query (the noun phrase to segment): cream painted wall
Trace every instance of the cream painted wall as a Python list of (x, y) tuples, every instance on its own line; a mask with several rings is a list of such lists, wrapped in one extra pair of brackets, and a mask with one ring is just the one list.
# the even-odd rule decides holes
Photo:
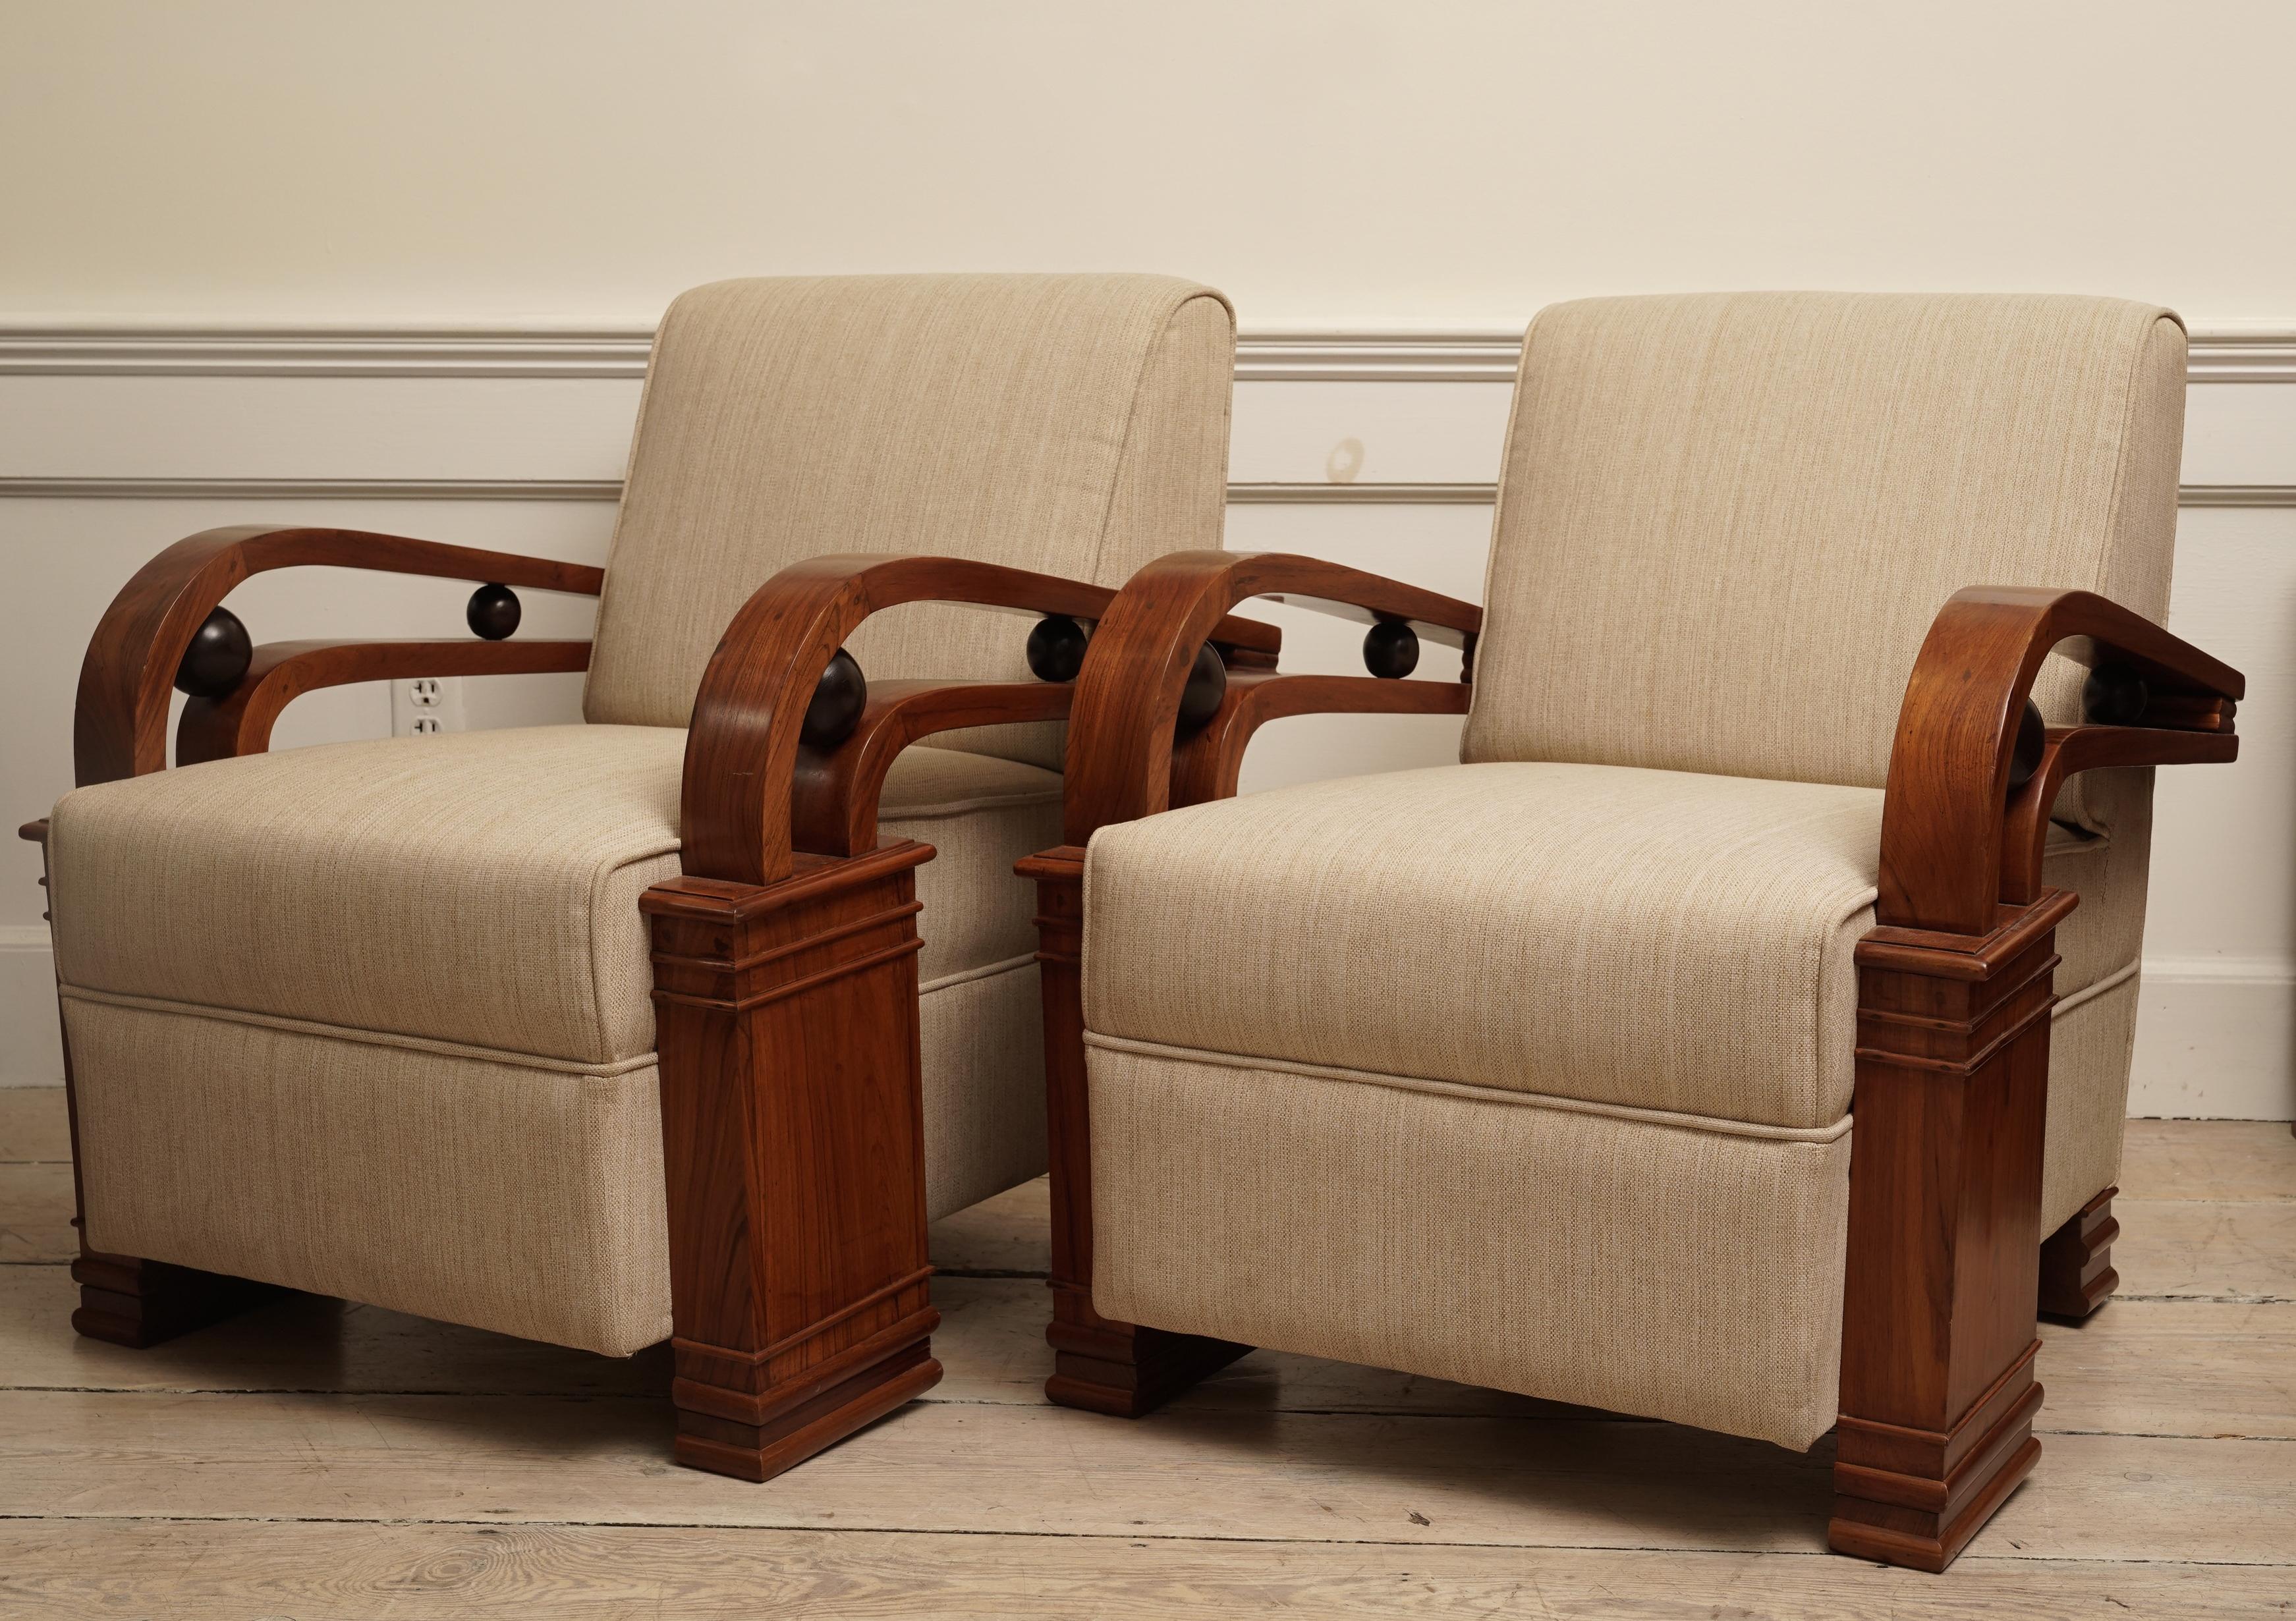
[(1582, 292), (1752, 285), (2083, 289), (2158, 299), (2202, 315), (2291, 314), (2296, 213), (2284, 206), (2292, 98), (2236, 67), (2296, 58), (2296, 8), (2280, 0), (1931, 0), (1884, 6), (1810, 0), (1403, 4), (1400, 0), (1168, 0), (1124, 7), (1048, 0), (780, 4), (738, 0), (399, 0), (387, 6), (291, 0), (18, 0), (0, 14), (0, 319), (648, 323), (682, 286), (734, 274), (945, 268), (1167, 267), (1224, 285), (1252, 321), (1518, 320), (1544, 301)]

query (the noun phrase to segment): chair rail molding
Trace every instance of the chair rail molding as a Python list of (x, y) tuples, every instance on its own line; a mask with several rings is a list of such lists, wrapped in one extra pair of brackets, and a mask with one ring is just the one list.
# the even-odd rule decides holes
[[(579, 328), (200, 327), (147, 324), (86, 325), (0, 323), (0, 376), (119, 376), (635, 378), (643, 375), (653, 330), (645, 326)], [(1239, 334), (1236, 373), (1238, 381), (1513, 382), (1522, 328), (1494, 323), (1471, 327), (1416, 329), (1378, 325), (1245, 327)], [(2191, 381), (2296, 383), (2296, 317), (2196, 319), (2189, 323)]]

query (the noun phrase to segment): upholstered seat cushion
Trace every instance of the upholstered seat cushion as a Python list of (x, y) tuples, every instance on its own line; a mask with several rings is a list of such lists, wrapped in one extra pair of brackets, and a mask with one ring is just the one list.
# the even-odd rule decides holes
[[(683, 730), (595, 724), (314, 747), (191, 766), (74, 791), (57, 805), (49, 838), (59, 976), (68, 990), (199, 1006), (590, 1065), (612, 1065), (650, 1054), (653, 1043), (648, 933), (636, 905), (645, 888), (676, 872)], [(918, 872), (926, 981), (1025, 955), (1032, 946), (1027, 888), (1010, 875), (1013, 860), (1057, 839), (1059, 776), (1013, 760), (931, 748), (908, 750), (893, 765), (883, 802), (883, 834), (932, 842), (939, 855)]]
[[(1872, 924), (1882, 796), (1879, 790), (1591, 765), (1489, 762), (1316, 783), (1189, 808), (1099, 831), (1086, 865), (1085, 1022), (1096, 1036), (1789, 1128), (1830, 1127), (1849, 1109), (1855, 1028), (1854, 945)], [(2131, 906), (2097, 886), (2104, 845), (2061, 835), (2049, 875), (2087, 890), (2075, 921), (2095, 930), (2094, 944), (2068, 937), (2093, 980), (2135, 956), (2142, 879)]]

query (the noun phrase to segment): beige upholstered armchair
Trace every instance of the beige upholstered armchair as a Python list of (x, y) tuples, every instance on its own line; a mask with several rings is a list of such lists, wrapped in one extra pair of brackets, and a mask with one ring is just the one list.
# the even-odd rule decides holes
[[(1054, 1160), (1055, 1401), (1134, 1415), (1253, 1344), (1382, 1365), (1808, 1447), (1836, 1431), (1835, 1548), (1942, 1569), (2033, 1464), (2035, 1306), (2081, 1315), (2105, 1298), (2144, 904), (2152, 764), (2230, 759), (2239, 675), (2166, 633), (2186, 347), (2167, 311), (2090, 298), (1747, 294), (1594, 300), (1547, 309), (1526, 335), (1482, 610), (1307, 559), (1206, 553), (1150, 564), (1103, 621), (1080, 676), (1070, 743), (1066, 845), (1023, 864), (1039, 881)], [(1407, 675), (1425, 634), (1466, 643), (1467, 684), (1238, 672), (1191, 727), (1180, 695), (1214, 620), (1249, 596), (1332, 599), (1374, 617), (1365, 651), (1375, 676)], [(1228, 797), (1254, 726), (1316, 709), (1467, 711), (1461, 765)]]
[[(1039, 1173), (1045, 1147), (1031, 896), (1013, 864), (1059, 837), (1061, 733), (1082, 631), (1130, 571), (1173, 546), (1216, 544), (1222, 506), (1234, 324), (1218, 293), (1159, 276), (1070, 275), (750, 280), (700, 288), (672, 305), (654, 348), (616, 536), (604, 570), (381, 536), (309, 529), (212, 530), (164, 551), (122, 591), (90, 644), (78, 695), (78, 781), (45, 825), (83, 1227), (81, 1333), (141, 1346), (234, 1310), (257, 1283), (290, 1286), (618, 1355), (675, 1337), (682, 1460), (754, 1478), (776, 1472), (932, 1382), (924, 1223)], [(347, 681), (588, 667), (584, 725), (266, 751), (272, 719), (297, 692)], [(468, 642), (248, 644), (222, 599), (250, 572), (308, 563), (477, 581)], [(514, 641), (519, 588), (600, 595), (594, 643)], [(193, 692), (165, 770), (170, 678)]]

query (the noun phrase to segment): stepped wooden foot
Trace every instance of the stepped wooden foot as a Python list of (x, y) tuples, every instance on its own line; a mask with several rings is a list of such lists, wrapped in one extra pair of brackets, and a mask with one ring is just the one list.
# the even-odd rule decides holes
[(678, 1423), (673, 1454), (681, 1464), (757, 1483), (769, 1479), (890, 1412), (938, 1383), (943, 1369), (929, 1350), (930, 1323), (911, 1325), (882, 1338), (890, 1343), (856, 1347), (860, 1353), (811, 1379), (787, 1379), (763, 1390), (750, 1388), (765, 1364), (679, 1340), (673, 1343), (677, 1373), (672, 1387)]
[(1839, 1552), (1935, 1572), (1949, 1565), (2034, 1466), (2041, 1448), (2031, 1429), (2044, 1395), (2034, 1376), (2041, 1161), (2057, 921), (2071, 909), (2072, 896), (2049, 891), (2026, 907), (2002, 907), (1995, 928), (1982, 937), (1877, 927), (1858, 945), (1859, 1011), (1841, 1396), (1830, 1544)]
[(903, 840), (851, 859), (800, 856), (792, 877), (764, 887), (687, 877), (657, 885), (641, 902), (652, 922), (672, 1273), (677, 1461), (699, 1469), (762, 1482), (880, 1418), (937, 1383), (926, 1244), (914, 871), (931, 848)]
[(275, 1286), (150, 1260), (84, 1251), (70, 1270), (81, 1300), (70, 1321), (80, 1336), (141, 1350), (281, 1298), (287, 1291)]
[(1046, 1333), (1055, 1352), (1055, 1372), (1046, 1381), (1046, 1395), (1055, 1404), (1124, 1418), (1143, 1417), (1210, 1373), (1249, 1353), (1249, 1346), (1226, 1340), (1111, 1322), (1092, 1313), (1088, 1301), (1070, 1300), (1069, 1292), (1055, 1284), (1055, 1318)]
[(2118, 1188), (2106, 1188), (2045, 1240), (2041, 1248), (2038, 1306), (2041, 1315), (2075, 1322), (2089, 1316), (2112, 1298), (2120, 1281), (2111, 1263), (2111, 1247), (2120, 1231), (2110, 1208)]

